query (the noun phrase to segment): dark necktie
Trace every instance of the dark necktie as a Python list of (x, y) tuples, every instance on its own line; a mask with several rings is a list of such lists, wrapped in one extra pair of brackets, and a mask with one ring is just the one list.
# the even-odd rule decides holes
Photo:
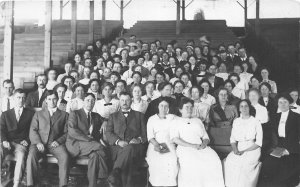
[(11, 99), (7, 98), (7, 110), (10, 110), (10, 100)]
[(91, 122), (90, 111), (89, 113), (88, 111), (88, 122), (90, 128)]

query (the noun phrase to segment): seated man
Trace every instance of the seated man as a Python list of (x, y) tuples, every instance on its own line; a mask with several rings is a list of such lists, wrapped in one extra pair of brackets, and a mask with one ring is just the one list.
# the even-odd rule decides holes
[(46, 87), (47, 83), (47, 76), (45, 74), (41, 74), (37, 76), (37, 81), (36, 81), (38, 88), (37, 90), (33, 91), (28, 94), (27, 99), (25, 105), (27, 107), (42, 107), (43, 101), (44, 101), (46, 97), (45, 96), (47, 95), (45, 95), (47, 91)]
[(68, 153), (66, 149), (65, 144), (67, 133), (67, 128), (66, 124), (68, 119), (68, 114), (64, 111), (59, 110), (57, 107), (57, 103), (58, 97), (57, 92), (47, 91), (46, 96), (46, 102), (47, 106), (40, 111), (36, 112), (32, 120), (29, 135), (31, 143), (27, 160), (27, 185), (30, 186), (36, 185), (38, 182), (38, 160), (44, 155), (48, 153), (52, 154), (58, 160), (59, 172), (59, 186), (67, 186), (68, 176), (67, 176), (69, 165), (69, 158)]
[(97, 183), (97, 179), (107, 178), (108, 174), (108, 168), (106, 163), (107, 157), (105, 152), (104, 147), (100, 142), (101, 136), (100, 131), (101, 125), (103, 122), (101, 117), (99, 114), (92, 112), (95, 102), (95, 95), (92, 93), (87, 93), (84, 100), (83, 108), (78, 110), (72, 111), (70, 114), (68, 122), (68, 134), (66, 144), (68, 150), (72, 157), (89, 156), (88, 167), (88, 173), (89, 187), (96, 187)]
[(2, 114), (0, 122), (1, 130), (1, 137), (3, 148), (3, 152), (4, 156), (1, 154), (1, 161), (8, 153), (13, 153), (16, 159), (16, 162), (14, 174), (14, 186), (17, 187), (20, 182), (25, 168), (26, 158), (28, 150), (28, 146), (30, 142), (29, 139), (29, 135), (30, 123), (35, 112), (29, 109), (25, 108), (24, 109), (24, 105), (26, 97), (24, 90), (20, 89), (16, 89), (14, 93), (13, 100), (14, 98), (15, 107), (4, 112)]
[(120, 95), (120, 104), (121, 110), (110, 115), (108, 122), (106, 133), (106, 136), (110, 145), (110, 150), (112, 155), (113, 165), (113, 170), (111, 174), (108, 179), (109, 183), (114, 186), (121, 186), (121, 182), (123, 187), (131, 187), (135, 185), (132, 182), (132, 175), (133, 167), (137, 165), (138, 161), (142, 161), (145, 156), (145, 151), (146, 147), (144, 143), (147, 142), (145, 121), (144, 120), (144, 115), (141, 113), (130, 109), (131, 103), (131, 98), (129, 93), (123, 92)]

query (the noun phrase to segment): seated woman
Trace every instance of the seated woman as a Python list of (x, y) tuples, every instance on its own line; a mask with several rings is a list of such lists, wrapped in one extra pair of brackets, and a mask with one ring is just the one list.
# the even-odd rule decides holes
[(250, 79), (249, 86), (249, 88), (254, 88), (259, 89), (260, 84), (259, 79), (259, 78), (254, 75), (254, 77), (253, 75)]
[(269, 121), (268, 111), (267, 110), (265, 106), (260, 105), (258, 101), (259, 101), (260, 95), (259, 90), (253, 88), (253, 89), (251, 88), (248, 93), (249, 96), (248, 96), (252, 106), (254, 107), (256, 111), (255, 118), (259, 120), (262, 125), (263, 125)]
[(182, 93), (185, 97), (190, 97), (189, 92), (189, 91), (192, 86), (192, 82), (191, 84), (189, 73), (185, 72), (180, 75), (180, 80), (184, 83), (184, 87)]
[(245, 87), (243, 82), (241, 82), (239, 75), (235, 73), (233, 73), (229, 75), (228, 79), (233, 81), (235, 85), (231, 93), (235, 96), (240, 99), (244, 99), (246, 98), (245, 91)]
[(140, 112), (144, 114), (146, 111), (148, 106), (148, 102), (145, 100), (141, 99), (142, 95), (142, 90), (141, 86), (137, 85), (134, 85), (132, 91), (132, 98), (131, 109), (135, 110), (136, 111)]
[(178, 65), (175, 69), (175, 73), (173, 77), (171, 78), (169, 82), (172, 84), (174, 84), (175, 81), (179, 80), (180, 75), (181, 75), (184, 71), (183, 67), (179, 66)]
[(216, 103), (216, 100), (214, 96), (213, 98), (213, 96), (209, 94), (211, 88), (212, 88), (210, 83), (205, 79), (202, 79), (199, 83), (199, 84), (204, 90), (204, 91), (200, 99), (201, 101), (202, 102), (208, 104), (210, 106)]
[(103, 99), (96, 101), (94, 106), (93, 111), (94, 112), (98, 113), (104, 120), (108, 120), (110, 114), (111, 114), (115, 112), (119, 109), (119, 100), (115, 99), (112, 98), (113, 89), (114, 89), (113, 85), (111, 83), (107, 82), (108, 83), (104, 83), (102, 87), (102, 91)]
[(208, 134), (210, 135), (211, 139), (211, 145), (212, 143), (214, 149), (222, 156), (226, 155), (231, 151), (230, 142), (229, 140), (233, 121), (238, 115), (237, 110), (235, 105), (230, 105), (228, 102), (228, 93), (227, 89), (223, 88), (220, 88), (217, 94), (218, 96), (218, 102), (214, 105), (211, 106), (210, 113), (209, 112), (210, 122), (208, 128)]
[(84, 85), (83, 85), (79, 83), (80, 84), (76, 84), (73, 88), (73, 90), (75, 97), (76, 98), (74, 98), (69, 101), (68, 101), (66, 109), (66, 112), (70, 113), (72, 111), (81, 109), (83, 106), (84, 100), (83, 102), (85, 92)]
[(181, 98), (185, 97), (183, 94), (184, 85), (183, 81), (179, 80), (178, 80), (174, 82), (173, 87), (174, 91), (173, 95), (177, 102), (178, 103), (180, 102)]
[(222, 166), (219, 158), (215, 151), (208, 147), (209, 139), (204, 126), (200, 119), (192, 117), (193, 105), (193, 101), (187, 98), (183, 98), (179, 106), (179, 109), (182, 117), (177, 118), (174, 127), (171, 128), (170, 135), (171, 139), (174, 143), (178, 145), (176, 151), (179, 162), (180, 168), (178, 178), (178, 187), (224, 187), (224, 183), (222, 170)]
[(149, 180), (152, 186), (177, 186), (177, 182), (178, 166), (174, 143), (171, 142), (170, 137), (170, 129), (173, 128), (176, 117), (169, 113), (169, 105), (168, 101), (161, 97), (158, 103), (158, 113), (150, 117), (147, 124), (147, 137), (149, 141), (149, 144), (147, 152), (146, 160), (149, 166)]
[(194, 101), (194, 104), (192, 116), (198, 118), (202, 121), (206, 128), (209, 122), (209, 111), (210, 107), (208, 104), (201, 102), (200, 98), (204, 91), (203, 92), (203, 88), (197, 86), (193, 86), (190, 90), (191, 99)]
[(154, 82), (150, 81), (147, 81), (145, 84), (145, 93), (146, 91), (145, 96), (144, 94), (141, 98), (149, 103), (153, 100), (159, 97), (160, 97), (160, 92), (159, 94), (155, 94), (154, 91), (155, 86)]
[(102, 95), (99, 93), (99, 89), (101, 84), (99, 80), (100, 79), (91, 79), (89, 83), (89, 87), (87, 93), (93, 93), (95, 95), (96, 101), (102, 99)]
[(296, 103), (299, 98), (299, 91), (296, 89), (292, 89), (289, 91), (289, 95), (292, 97), (293, 101), (290, 106), (291, 110), (296, 113), (300, 114), (300, 106)]
[(218, 73), (216, 73), (216, 76), (221, 78), (225, 81), (227, 80), (229, 75), (227, 71), (227, 66), (225, 62), (220, 62), (222, 63), (217, 64), (218, 68)]
[(88, 85), (90, 80), (90, 76), (91, 68), (89, 67), (84, 67), (83, 73), (83, 77), (79, 82), (79, 83), (85, 85), (83, 86), (87, 86)]
[(58, 84), (52, 89), (56, 92), (57, 92), (58, 95), (57, 108), (63, 111), (66, 111), (67, 102), (64, 98), (65, 93), (67, 89), (67, 87), (63, 84)]
[(255, 109), (248, 100), (241, 100), (238, 106), (239, 113), (239, 117), (234, 120), (230, 138), (230, 142), (233, 150), (227, 157), (224, 161), (224, 165), (225, 187), (256, 187), (260, 170), (261, 163), (259, 161), (261, 150), (263, 135), (261, 124), (258, 119), (255, 118)]
[(276, 113), (274, 117), (271, 119), (272, 131), (272, 139), (271, 148), (269, 151), (270, 155), (267, 156), (263, 162), (262, 169), (262, 174), (264, 177), (262, 182), (266, 182), (265, 186), (296, 186), (299, 184), (300, 156), (300, 148), (299, 144), (300, 138), (300, 115), (291, 111), (289, 107), (293, 100), (288, 94), (283, 94), (278, 96), (278, 106), (281, 113)]
[(64, 98), (68, 103), (73, 97), (73, 88), (75, 81), (74, 77), (70, 76), (64, 76), (61, 81), (62, 84), (66, 85), (67, 89), (65, 92)]
[(56, 81), (57, 75), (57, 73), (56, 69), (52, 68), (50, 68), (47, 72), (47, 80), (48, 78), (47, 84), (46, 86), (47, 90), (53, 90), (54, 87), (58, 84), (60, 83)]
[(240, 99), (232, 94), (232, 91), (235, 86), (234, 82), (231, 80), (226, 80), (224, 83), (224, 89), (225, 87), (228, 91), (228, 102), (229, 104), (237, 106), (238, 102), (239, 104)]
[(261, 71), (262, 82), (266, 82), (270, 84), (271, 86), (271, 93), (275, 95), (277, 94), (277, 86), (276, 82), (269, 79), (269, 70), (266, 68), (262, 68)]

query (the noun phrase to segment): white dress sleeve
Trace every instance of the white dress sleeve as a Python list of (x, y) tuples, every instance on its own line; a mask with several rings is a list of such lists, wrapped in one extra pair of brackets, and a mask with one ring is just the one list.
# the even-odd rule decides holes
[(147, 124), (147, 135), (148, 141), (152, 139), (153, 138), (155, 138), (154, 132), (154, 128), (153, 126), (155, 122), (155, 120), (153, 120), (154, 116), (151, 116), (148, 121)]
[(238, 118), (234, 120), (232, 125), (232, 129), (230, 139), (230, 143), (236, 143), (237, 141), (236, 137), (235, 136), (236, 132), (236, 128), (238, 124), (237, 125), (238, 121)]
[(180, 138), (180, 136), (179, 129), (180, 131), (179, 127), (180, 123), (178, 123), (178, 119), (175, 118), (176, 121), (177, 119), (177, 122), (174, 122), (174, 126), (173, 124), (170, 128), (170, 140), (174, 139), (175, 138)]
[(257, 120), (255, 128), (256, 128), (256, 129), (255, 144), (261, 147), (262, 147), (263, 135), (262, 127), (260, 122)]
[(209, 137), (203, 124), (201, 120), (199, 120), (200, 124), (200, 127), (203, 133), (202, 140), (207, 139), (209, 140)]

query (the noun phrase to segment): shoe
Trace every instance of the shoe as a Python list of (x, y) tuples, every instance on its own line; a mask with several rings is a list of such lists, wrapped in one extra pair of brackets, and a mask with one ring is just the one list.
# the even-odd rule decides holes
[(118, 168), (117, 168), (113, 170), (107, 180), (108, 184), (109, 182), (110, 187), (120, 187), (122, 186), (121, 175), (121, 170)]

